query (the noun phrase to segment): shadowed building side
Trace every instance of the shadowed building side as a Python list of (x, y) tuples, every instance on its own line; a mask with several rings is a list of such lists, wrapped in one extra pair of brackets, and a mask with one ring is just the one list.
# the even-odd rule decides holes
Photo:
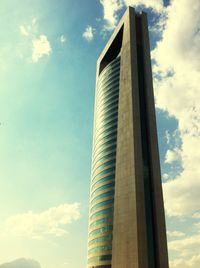
[(94, 136), (93, 147), (92, 178), (91, 184), (90, 207), (88, 253), (88, 268), (168, 268), (168, 260), (166, 234), (165, 220), (161, 179), (157, 135), (154, 100), (153, 93), (149, 43), (147, 18), (145, 13), (137, 14), (133, 8), (128, 8), (99, 58), (97, 64)]

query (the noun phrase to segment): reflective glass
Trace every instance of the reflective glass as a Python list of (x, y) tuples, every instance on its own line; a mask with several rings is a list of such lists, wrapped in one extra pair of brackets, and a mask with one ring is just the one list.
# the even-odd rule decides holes
[(116, 73), (112, 78), (111, 80), (110, 78), (107, 82), (107, 80), (103, 83), (101, 83), (98, 87), (98, 91), (101, 90), (102, 91), (106, 90), (108, 86), (118, 81), (119, 83), (119, 73)]
[(99, 160), (94, 163), (96, 164), (93, 164), (93, 168), (95, 168), (95, 166), (98, 166), (96, 165), (100, 163), (98, 162), (104, 162), (104, 160), (111, 158), (115, 158), (116, 154), (116, 152), (110, 152), (112, 153), (108, 154), (107, 155), (102, 157), (98, 159)]
[(94, 183), (91, 189), (91, 190), (95, 189), (93, 188), (100, 184), (106, 181), (110, 181), (114, 180), (115, 176), (115, 174), (111, 175), (110, 175), (103, 178)]
[(101, 121), (98, 121), (98, 126), (101, 127), (103, 126), (101, 125), (105, 126), (109, 123), (110, 123), (114, 120), (116, 120), (117, 123), (118, 120), (117, 119), (118, 111), (115, 111), (115, 113), (111, 113), (113, 114), (107, 116), (106, 118)]
[(107, 130), (102, 129), (102, 131), (97, 134), (96, 137), (97, 138), (98, 137), (99, 139), (100, 135), (101, 135), (105, 134), (112, 131), (112, 130), (116, 130), (117, 128), (117, 124), (115, 123), (114, 125), (106, 129)]
[(112, 245), (104, 245), (106, 246), (101, 246), (95, 247), (89, 250), (88, 253), (88, 254), (95, 253), (99, 252), (112, 250)]
[(112, 259), (112, 255), (100, 255), (102, 256), (98, 256), (92, 257), (88, 259), (88, 263), (96, 261), (97, 261), (111, 260)]
[(117, 136), (116, 135), (114, 136), (111, 135), (110, 140), (101, 144), (102, 141), (100, 139), (99, 143), (102, 145), (95, 144), (94, 152), (98, 151), (100, 149), (105, 147), (110, 144), (115, 143), (116, 145), (116, 138)]
[(95, 243), (107, 241), (111, 241), (112, 239), (112, 234), (109, 234), (109, 235), (101, 237), (100, 237), (90, 240), (88, 244), (90, 245)]
[(93, 191), (95, 192), (92, 192), (91, 197), (95, 196), (93, 195), (97, 193), (98, 193), (98, 192), (109, 188), (114, 186), (114, 182), (110, 182), (112, 183), (109, 183), (98, 188)]
[(103, 218), (93, 222), (94, 223), (90, 224), (90, 228), (91, 228), (104, 223), (112, 223), (113, 219), (113, 217), (106, 217), (104, 218)]
[(97, 102), (97, 106), (98, 105), (103, 101), (104, 101), (110, 98), (115, 94), (119, 94), (119, 83), (117, 82), (111, 86), (108, 89), (107, 87), (107, 91), (103, 92), (104, 93), (99, 94)]
[(119, 95), (119, 94), (120, 93), (116, 92), (110, 96), (108, 97), (110, 98), (106, 98), (100, 102), (97, 106), (97, 109), (96, 110), (98, 111), (100, 107), (106, 107), (106, 105), (112, 102), (116, 99), (118, 99)]
[(112, 231), (113, 227), (110, 225), (111, 226), (107, 226), (96, 229), (89, 234), (89, 236), (92, 236), (97, 234), (101, 234), (107, 232)]
[(114, 196), (114, 189), (113, 189), (109, 191), (101, 194), (97, 196), (91, 201), (91, 205), (98, 200), (106, 197)]
[[(113, 146), (110, 146), (107, 148), (103, 150), (98, 153), (97, 152), (94, 156), (93, 163), (96, 163), (97, 159), (99, 162), (99, 158), (97, 157), (100, 157), (104, 155), (108, 152), (113, 151), (115, 151), (116, 147), (116, 145), (111, 145)], [(106, 145), (104, 147), (108, 145), (110, 145), (106, 143)]]
[(107, 107), (107, 105), (112, 103), (119, 98), (119, 96), (118, 92), (116, 93), (108, 99), (107, 99), (103, 101), (101, 101), (103, 102), (99, 104), (98, 109), (95, 110), (98, 111), (102, 108), (103, 109)]
[(113, 159), (111, 160), (106, 162), (102, 164), (101, 164), (93, 170), (93, 174), (98, 172), (105, 167), (108, 167), (109, 165), (113, 165), (111, 166), (115, 165), (116, 162), (115, 159)]
[(100, 173), (93, 177), (92, 181), (96, 180), (97, 178), (101, 177), (101, 176), (111, 172), (114, 172), (115, 171), (115, 167), (111, 167), (111, 168), (106, 169), (100, 172)]
[(112, 108), (117, 104), (118, 104), (118, 98), (114, 100), (111, 104), (101, 107), (100, 108), (98, 111), (101, 115), (102, 111), (104, 113), (111, 109)]
[(113, 212), (113, 207), (107, 209), (101, 210), (91, 215), (90, 219), (92, 219), (101, 215), (108, 214)]
[(99, 114), (99, 118), (101, 118), (106, 119), (108, 114), (108, 116), (111, 116), (112, 113), (117, 112), (118, 112), (118, 106), (116, 106), (114, 107), (108, 111), (107, 112), (103, 111), (105, 112), (100, 115)]
[(104, 90), (97, 92), (96, 101), (97, 104), (103, 99), (107, 97), (109, 95), (113, 93), (111, 92), (119, 91), (119, 82), (117, 79), (116, 81), (105, 88), (102, 89)]
[(104, 201), (97, 204), (93, 207), (91, 208), (90, 212), (92, 212), (96, 209), (100, 207), (105, 206), (111, 204), (113, 204), (114, 200), (115, 199), (111, 199)]

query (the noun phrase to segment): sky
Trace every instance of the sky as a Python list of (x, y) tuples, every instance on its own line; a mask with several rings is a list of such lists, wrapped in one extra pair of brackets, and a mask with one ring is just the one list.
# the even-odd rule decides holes
[(170, 268), (200, 268), (200, 150), (200, 90), (199, 86), (200, 76), (200, 4), (199, 0), (173, 0), (169, 1), (155, 0), (65, 0), (20, 0), (1, 0), (0, 7), (0, 144), (0, 264), (23, 258), (35, 260), (43, 268), (86, 268), (88, 212), (91, 159), (96, 62), (98, 57), (128, 5), (134, 6), (138, 11), (144, 10), (148, 13), (152, 63), (159, 144), (167, 228)]

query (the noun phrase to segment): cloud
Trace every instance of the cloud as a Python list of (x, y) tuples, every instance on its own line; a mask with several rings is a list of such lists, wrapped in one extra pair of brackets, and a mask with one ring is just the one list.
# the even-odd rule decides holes
[(36, 261), (31, 259), (27, 259), (21, 258), (22, 259), (18, 259), (8, 263), (1, 264), (0, 267), (1, 268), (41, 268), (40, 264)]
[(170, 164), (175, 161), (181, 161), (181, 153), (179, 149), (177, 148), (172, 149), (174, 150), (168, 149), (170, 150), (167, 150), (165, 157), (165, 163)]
[(162, 180), (165, 181), (169, 179), (169, 174), (165, 173), (163, 174), (162, 175)]
[(189, 237), (185, 237), (181, 239), (171, 241), (168, 243), (168, 247), (170, 251), (174, 251), (178, 253), (180, 256), (185, 257), (191, 257), (195, 255), (199, 254), (200, 240), (200, 234), (195, 234)]
[(164, 4), (163, 6), (163, 1), (161, 0), (124, 0), (125, 5), (128, 6), (141, 6), (139, 5), (146, 7), (146, 8), (150, 8), (157, 12), (161, 12), (163, 8)]
[(112, 30), (116, 26), (118, 19), (117, 12), (123, 7), (123, 3), (122, 0), (100, 0), (100, 2), (103, 7), (103, 17), (106, 22), (106, 24), (104, 26), (105, 30)]
[(192, 215), (192, 218), (196, 219), (200, 219), (200, 212), (196, 212), (196, 213)]
[(50, 235), (59, 237), (68, 234), (65, 228), (67, 224), (69, 224), (79, 219), (80, 217), (80, 203), (74, 203), (72, 204), (63, 204), (57, 207), (53, 207), (45, 211), (38, 213), (34, 213), (30, 211), (26, 213), (11, 216), (5, 220), (5, 225), (7, 232), (11, 233), (17, 236), (29, 237), (33, 239), (42, 239), (45, 235)]
[(163, 1), (161, 0), (100, 0), (100, 2), (103, 7), (103, 19), (105, 20), (104, 31), (109, 31), (114, 29), (118, 21), (118, 12), (123, 8), (130, 6), (136, 7), (141, 6), (143, 6), (147, 8), (150, 8), (157, 12), (161, 12), (163, 8)]
[(21, 35), (26, 36), (28, 36), (30, 31), (30, 28), (31, 27), (22, 25), (19, 27)]
[[(52, 49), (49, 41), (46, 35), (44, 34), (38, 34), (38, 29), (37, 18), (33, 18), (29, 24), (24, 24), (19, 26), (19, 30), (21, 35), (28, 38), (22, 39), (20, 44), (18, 53), (20, 58), (25, 58), (30, 57), (31, 52), (32, 62), (36, 63), (41, 58), (45, 55), (49, 56), (52, 52)], [(65, 42), (65, 37), (62, 35), (60, 38), (60, 42)], [(29, 52), (29, 48), (31, 49), (32, 46), (32, 51), (30, 50)], [(29, 56), (26, 55), (28, 54)]]
[(170, 136), (171, 138), (169, 131), (167, 129), (165, 132), (165, 138), (168, 145), (170, 142)]
[(35, 32), (37, 28), (36, 21), (37, 23), (37, 18), (33, 18), (30, 24), (20, 25), (19, 27), (20, 33), (22, 36), (26, 36), (27, 37)]
[(182, 259), (182, 258), (171, 261), (170, 262), (170, 268), (199, 268), (200, 266), (200, 254), (198, 255), (196, 255), (190, 258), (191, 259), (185, 259), (187, 260)]
[[(187, 237), (185, 233), (174, 231), (176, 232), (169, 232), (168, 230), (168, 236), (171, 237), (176, 237), (176, 240), (171, 240), (173, 241), (168, 242), (168, 247), (170, 255), (172, 254), (173, 256), (172, 260), (170, 262), (170, 268), (199, 268), (200, 266), (200, 256), (199, 252), (200, 244), (200, 233), (196, 233)], [(176, 256), (175, 258), (173, 257)]]
[(66, 41), (66, 37), (63, 35), (60, 36), (60, 41), (61, 43), (65, 43)]
[(167, 235), (170, 237), (175, 237), (179, 238), (185, 236), (185, 233), (178, 231), (167, 231)]
[[(200, 22), (200, 2), (197, 0), (186, 1), (188, 0), (177, 1), (179, 0), (173, 0), (167, 9), (167, 13), (165, 25), (161, 39), (152, 53), (152, 57), (156, 63), (154, 66), (154, 83), (156, 102), (156, 106), (164, 111), (167, 111), (169, 115), (176, 118), (178, 122), (178, 129), (182, 143), (180, 149), (179, 154), (181, 161), (182, 170), (180, 174), (174, 176), (173, 180), (169, 180), (163, 184), (166, 211), (169, 216), (188, 216), (193, 214), (199, 209), (200, 197), (199, 193), (200, 185), (200, 151), (198, 150), (200, 142), (200, 94), (199, 90), (200, 72), (200, 63), (199, 59), (200, 43), (200, 32), (199, 28)], [(176, 151), (172, 150), (167, 153), (166, 160), (170, 164), (177, 156)], [(183, 22), (187, 19), (187, 23)]]
[(52, 50), (51, 46), (47, 38), (48, 37), (44, 35), (40, 35), (39, 38), (34, 39), (32, 42), (33, 47), (32, 50), (32, 58), (33, 62), (38, 62), (39, 59), (45, 55), (49, 56), (51, 54)]
[(92, 41), (94, 37), (95, 30), (92, 26), (88, 25), (85, 30), (82, 36), (84, 37), (82, 38), (84, 38), (88, 41)]

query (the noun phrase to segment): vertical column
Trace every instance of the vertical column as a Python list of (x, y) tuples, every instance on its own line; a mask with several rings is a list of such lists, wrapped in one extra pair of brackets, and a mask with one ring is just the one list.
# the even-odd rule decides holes
[(120, 89), (119, 96), (118, 121), (117, 148), (115, 187), (114, 216), (113, 237), (112, 268), (148, 268), (147, 248), (144, 199), (143, 170), (142, 160), (141, 141), (138, 85), (137, 62), (136, 37), (135, 22), (135, 14), (134, 10), (130, 8), (126, 14), (124, 21), (124, 29), (121, 53)]
[(152, 182), (152, 195), (154, 223), (154, 235), (155, 247), (156, 267), (168, 268), (168, 258), (167, 245), (166, 232), (165, 219), (163, 197), (161, 179), (160, 165), (157, 134), (156, 122), (155, 109), (153, 89), (152, 79), (152, 75), (150, 57), (150, 48), (149, 43), (148, 28), (147, 15), (144, 13), (142, 13), (141, 18), (141, 35), (143, 48), (144, 66), (145, 88), (145, 98), (147, 114), (148, 130), (148, 143), (150, 158), (151, 174)]

